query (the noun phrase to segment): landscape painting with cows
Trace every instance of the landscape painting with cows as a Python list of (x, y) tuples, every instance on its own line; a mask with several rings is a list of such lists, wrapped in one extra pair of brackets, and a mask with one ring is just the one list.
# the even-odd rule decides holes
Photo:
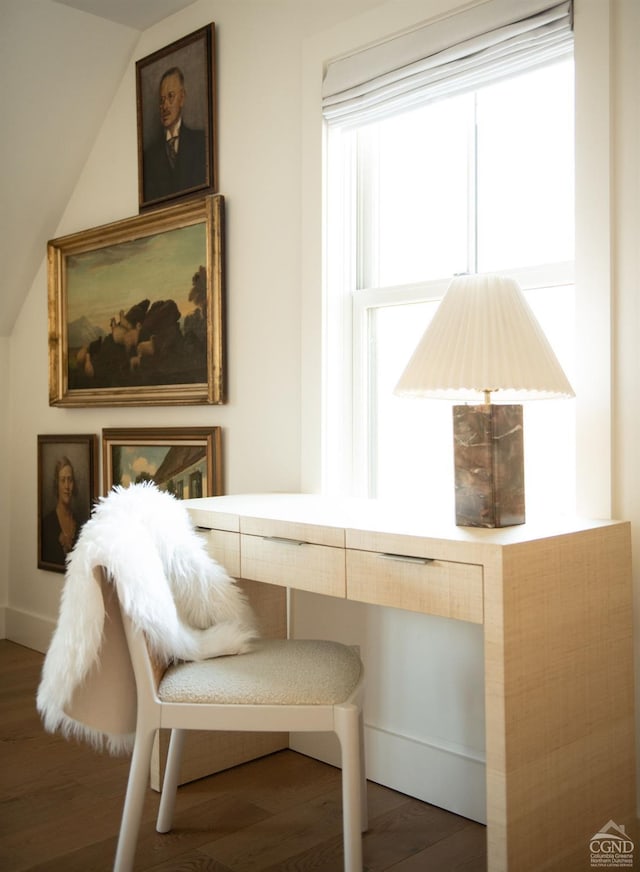
[(207, 310), (206, 304), (205, 229), (203, 223), (74, 256), (67, 261), (67, 292), (68, 380), (70, 388), (106, 388), (144, 385), (206, 382)]
[[(70, 405), (100, 404), (222, 402), (222, 331), (221, 220), (212, 224), (203, 212), (202, 219), (176, 222), (177, 227), (166, 221), (167, 209), (155, 216), (148, 215), (96, 229), (88, 241), (85, 233), (50, 242), (50, 323), (58, 335), (52, 364), (57, 376), (53, 381), (51, 404)], [(93, 237), (102, 229), (99, 245)], [(126, 223), (134, 233), (122, 232)]]

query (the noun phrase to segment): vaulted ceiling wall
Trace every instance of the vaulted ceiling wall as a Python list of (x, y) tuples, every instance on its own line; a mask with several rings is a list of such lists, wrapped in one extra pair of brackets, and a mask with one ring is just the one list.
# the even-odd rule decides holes
[(47, 238), (52, 237), (133, 52), (143, 28), (190, 4), (191, 0), (72, 0), (68, 3), (51, 0), (0, 0), (0, 78), (4, 91), (0, 127), (0, 201), (1, 207), (0, 252), (0, 337), (9, 336), (23, 300), (45, 255)]

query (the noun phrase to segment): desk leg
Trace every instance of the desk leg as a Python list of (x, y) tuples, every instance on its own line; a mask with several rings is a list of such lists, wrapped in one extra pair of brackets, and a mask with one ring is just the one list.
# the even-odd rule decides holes
[(486, 676), (488, 863), (489, 872), (552, 870), (559, 872), (582, 872), (591, 868), (590, 838), (612, 821), (632, 834), (635, 822), (635, 779), (630, 531), (628, 525), (616, 525), (503, 548), (485, 563), (485, 662)]

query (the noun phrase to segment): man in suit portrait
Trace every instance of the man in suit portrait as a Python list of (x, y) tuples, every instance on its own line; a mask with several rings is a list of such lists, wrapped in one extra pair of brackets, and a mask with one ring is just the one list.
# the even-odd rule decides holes
[(180, 67), (174, 66), (163, 72), (159, 87), (159, 117), (162, 128), (158, 136), (144, 152), (144, 201), (150, 201), (185, 192), (206, 184), (206, 144), (204, 131), (192, 129), (186, 126), (182, 118), (186, 95), (184, 75)]

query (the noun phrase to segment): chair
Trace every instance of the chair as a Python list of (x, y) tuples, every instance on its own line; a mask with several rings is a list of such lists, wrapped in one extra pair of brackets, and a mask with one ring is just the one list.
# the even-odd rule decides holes
[(363, 752), (363, 723), (362, 718), (363, 666), (355, 649), (333, 642), (305, 640), (262, 640), (249, 653), (193, 662), (180, 662), (165, 669), (154, 664), (144, 637), (120, 607), (114, 586), (102, 578), (102, 589), (110, 631), (125, 634), (136, 686), (137, 712), (135, 739), (114, 868), (115, 872), (130, 872), (133, 868), (155, 733), (161, 727), (172, 730), (156, 829), (163, 834), (171, 829), (186, 730), (281, 731), (331, 731), (336, 733), (341, 745), (344, 858), (344, 872), (362, 872), (362, 832), (366, 825), (366, 797)]

